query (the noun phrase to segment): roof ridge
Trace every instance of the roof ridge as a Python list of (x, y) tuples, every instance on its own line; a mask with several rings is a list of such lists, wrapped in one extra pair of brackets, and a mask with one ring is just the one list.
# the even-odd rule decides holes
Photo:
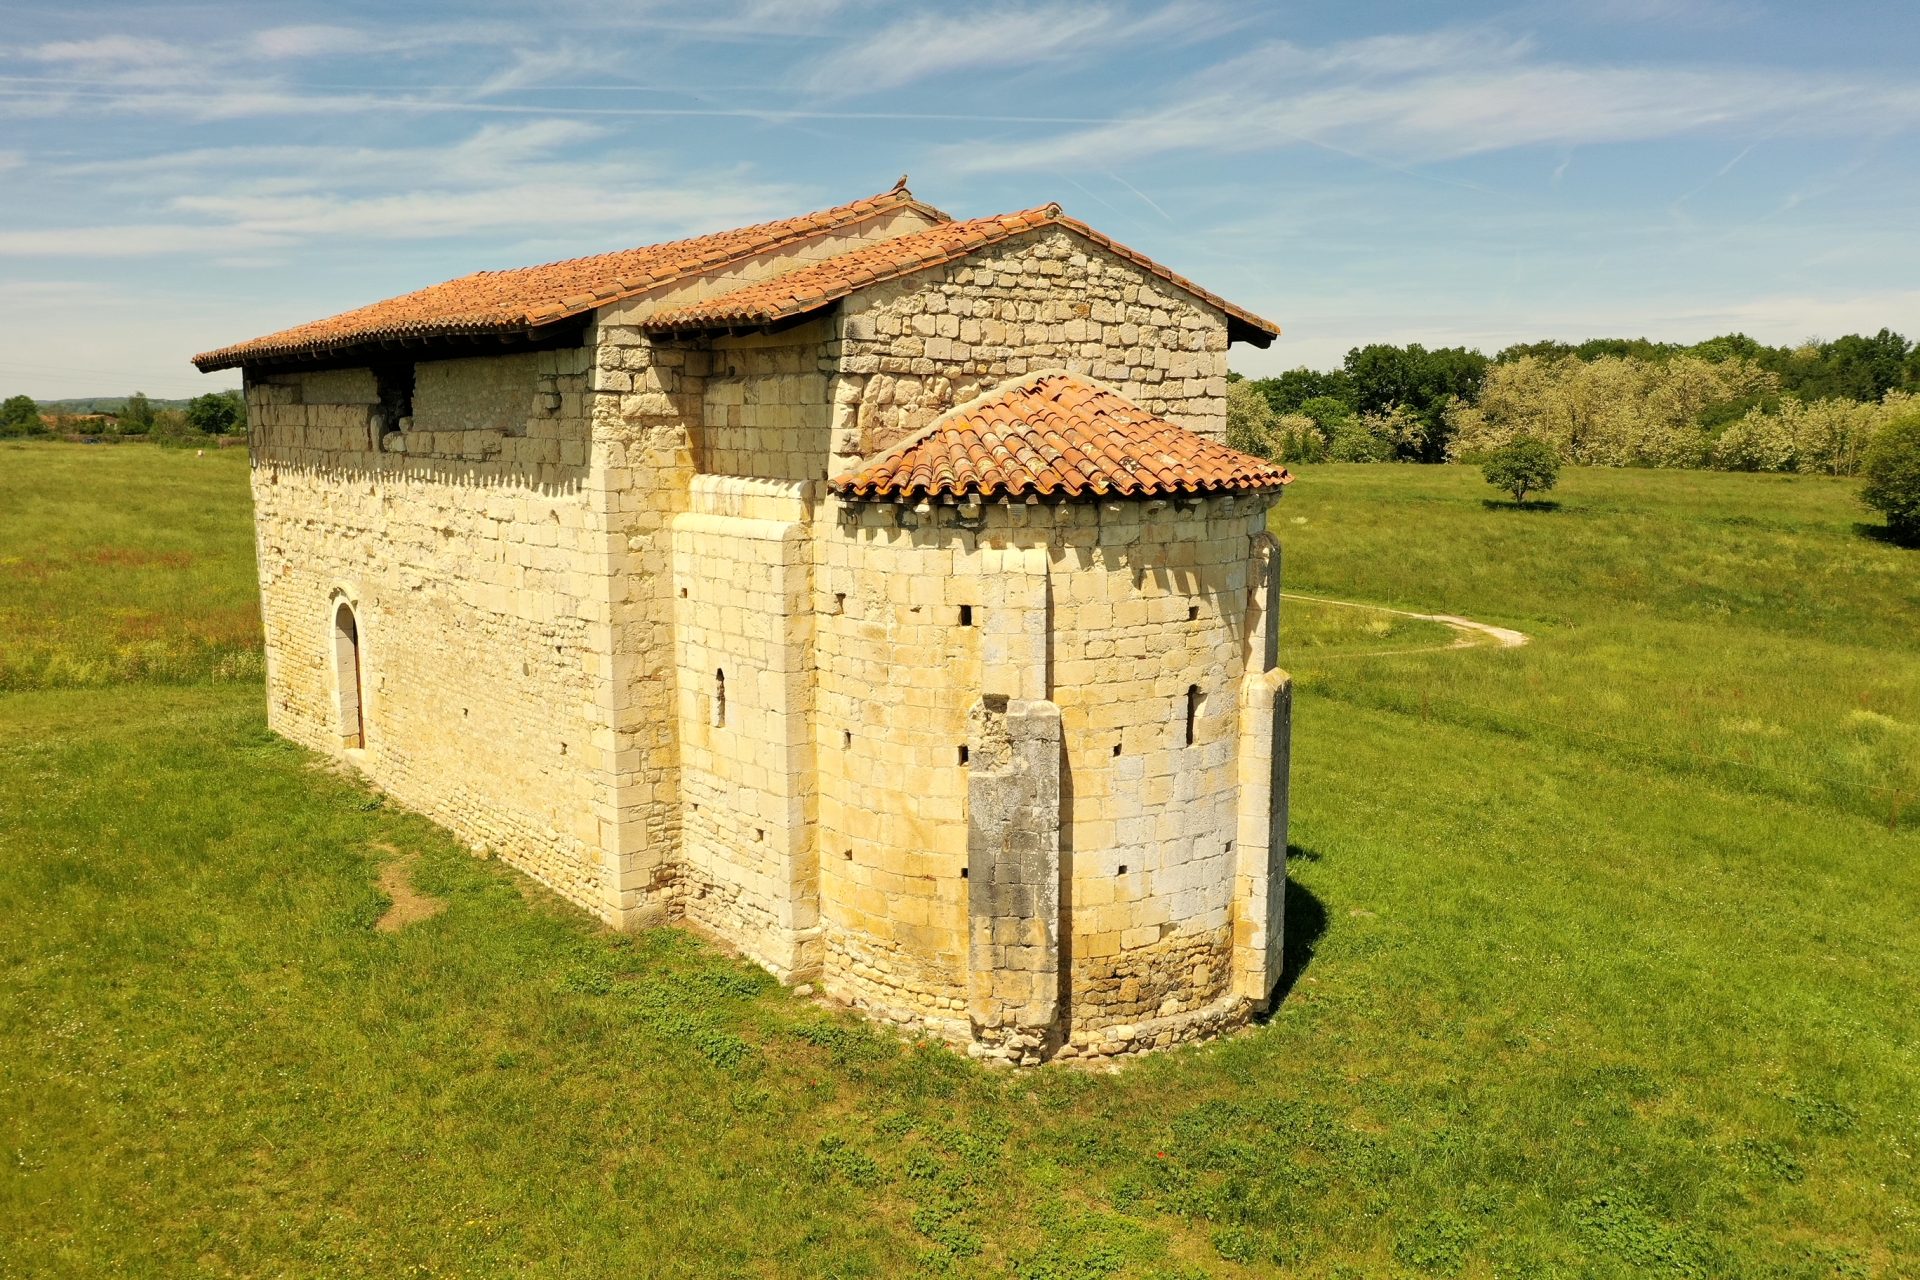
[[(1266, 345), (1281, 332), (1280, 326), (1202, 287), (1182, 275), (1066, 214), (1057, 201), (1023, 210), (939, 224), (889, 240), (875, 242), (766, 281), (752, 282), (707, 299), (664, 308), (642, 322), (649, 329), (667, 332), (767, 325), (822, 308), (872, 283), (899, 278), (954, 261), (1008, 238), (1050, 224), (1059, 226), (1228, 316), (1229, 336), (1249, 337), (1258, 345)], [(866, 263), (880, 262), (871, 279), (859, 278)], [(783, 292), (776, 295), (771, 288), (777, 280)], [(800, 292), (809, 284), (816, 286), (804, 297)]]
[(760, 255), (782, 245), (807, 241), (891, 212), (913, 209), (942, 226), (952, 222), (951, 215), (919, 200), (902, 184), (892, 189), (832, 207), (711, 232), (520, 267), (473, 272), (243, 342), (205, 351), (192, 358), (203, 371), (232, 367), (250, 360), (314, 353), (365, 343), (424, 336), (508, 332), (551, 324), (665, 284)]

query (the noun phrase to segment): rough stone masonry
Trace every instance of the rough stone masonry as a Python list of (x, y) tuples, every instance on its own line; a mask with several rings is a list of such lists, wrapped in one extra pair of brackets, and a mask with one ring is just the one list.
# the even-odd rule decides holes
[(677, 920), (723, 939), (788, 982), (809, 982), (870, 1014), (1011, 1063), (1123, 1055), (1214, 1034), (1264, 1008), (1281, 974), (1290, 685), (1277, 660), (1278, 549), (1266, 520), (1290, 475), (1223, 445), (1228, 343), (1270, 343), (1277, 328), (1049, 206), (959, 223), (900, 188), (780, 222), (517, 271), (482, 273), (196, 357), (202, 369), (242, 367), (247, 385), (271, 726), (288, 737), (348, 761), (395, 797), (621, 928)]

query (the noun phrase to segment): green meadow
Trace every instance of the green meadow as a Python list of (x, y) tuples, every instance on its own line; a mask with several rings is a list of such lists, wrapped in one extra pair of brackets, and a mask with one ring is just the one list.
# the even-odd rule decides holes
[[(1307, 466), (1276, 512), (1289, 592), (1515, 627), (1527, 646), (1457, 645), (1448, 627), (1371, 608), (1288, 600), (1282, 661), (1297, 675), (1288, 978), (1272, 1019), (1226, 1040), (1103, 1071), (993, 1071), (814, 1005), (679, 929), (617, 935), (265, 730), (244, 457), (228, 453), (0, 444), (0, 1244), (0, 1276), (1014, 1276), (1035, 1280), (1117, 1277), (1920, 1277), (1920, 556), (1869, 536), (1849, 482), (1803, 477), (1570, 469), (1547, 510), (1503, 507), (1473, 471), (1445, 467)], [(399, 899), (414, 922), (381, 927)]]

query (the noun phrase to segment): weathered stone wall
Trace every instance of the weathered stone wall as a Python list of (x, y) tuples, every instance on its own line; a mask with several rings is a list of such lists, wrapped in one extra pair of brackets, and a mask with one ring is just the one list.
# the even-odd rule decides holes
[[(257, 535), (273, 729), (315, 748), (346, 756), (398, 799), (500, 855), (587, 906), (604, 910), (599, 830), (590, 810), (603, 764), (583, 709), (601, 656), (589, 627), (594, 534), (585, 485), (584, 351), (519, 356), (497, 365), (473, 360), (421, 365), (417, 371), (433, 430), (397, 434), (381, 419), (375, 378), (361, 368), (251, 378), (248, 393)], [(341, 599), (357, 613), (365, 746), (342, 751), (331, 614)], [(545, 380), (561, 402), (534, 406), (535, 387)], [(460, 404), (491, 406), (464, 427)], [(510, 420), (501, 402), (520, 407)]]
[[(830, 499), (816, 522), (821, 557), (814, 598), (817, 658), (816, 733), (819, 786), (820, 892), (827, 990), (879, 1014), (918, 1022), (965, 1040), (968, 961), (966, 770), (959, 753), (968, 744), (968, 709), (979, 698), (984, 590), (981, 538), (888, 505), (845, 505)], [(974, 610), (970, 623), (961, 622), (962, 605)]]
[(956, 263), (862, 291), (841, 304), (839, 377), (833, 390), (832, 444), (835, 468), (877, 453), (953, 406), (1025, 373), (1058, 367), (1105, 381), (1142, 406), (1211, 438), (1224, 438), (1228, 338), (1224, 314), (1066, 230), (1054, 227), (1011, 239)]
[(1053, 699), (1061, 707), (1066, 747), (1068, 918), (1069, 1051), (1109, 1052), (1173, 1042), (1215, 1016), (1230, 998), (1239, 799), (1240, 690), (1247, 659), (1254, 567), (1270, 499), (1262, 497), (1075, 505), (1058, 508), (1052, 549)]
[(824, 345), (832, 338), (829, 322), (821, 320), (775, 335), (715, 339), (713, 346), (713, 374), (706, 384), (704, 414), (706, 433), (702, 469), (710, 473), (801, 481), (825, 479), (829, 458), (829, 388), (833, 362)]
[[(827, 989), (877, 1011), (945, 1033), (1009, 1043), (1015, 1058), (1034, 1052), (1032, 976), (1064, 969), (1063, 1053), (1095, 1055), (1155, 1047), (1232, 1025), (1253, 1007), (1234, 988), (1236, 922), (1267, 907), (1265, 878), (1258, 908), (1235, 906), (1241, 870), (1242, 679), (1268, 657), (1249, 632), (1264, 625), (1264, 497), (1163, 502), (966, 507), (831, 503), (819, 524), (824, 565), (817, 579), (821, 885)], [(1015, 897), (964, 883), (985, 838), (997, 849), (1032, 849), (1035, 833), (970, 809), (981, 784), (969, 791), (982, 694), (1058, 714), (1065, 755), (1058, 782), (1059, 956), (1017, 916)], [(1030, 786), (1027, 770), (990, 785), (997, 813)], [(982, 991), (981, 955), (1008, 959)], [(1007, 883), (1025, 886), (1023, 855)]]
[(701, 476), (692, 482), (692, 510), (675, 518), (673, 529), (681, 805), (679, 903), (687, 918), (727, 938), (786, 981), (798, 981), (818, 973), (818, 859), (814, 841), (815, 782), (813, 728), (812, 561), (811, 496), (804, 485)]

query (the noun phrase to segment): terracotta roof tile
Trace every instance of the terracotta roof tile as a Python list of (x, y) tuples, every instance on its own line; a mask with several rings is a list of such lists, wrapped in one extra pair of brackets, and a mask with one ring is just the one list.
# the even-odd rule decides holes
[(308, 355), (361, 343), (409, 338), (522, 332), (567, 319), (620, 299), (894, 210), (911, 207), (944, 220), (946, 216), (921, 204), (902, 186), (876, 196), (805, 215), (687, 239), (519, 269), (477, 273), (245, 342), (201, 353), (192, 362), (206, 372), (273, 357)]
[(1051, 204), (1014, 213), (946, 224), (868, 245), (766, 281), (754, 283), (709, 299), (663, 310), (646, 319), (645, 326), (660, 332), (757, 327), (795, 318), (826, 306), (866, 286), (958, 260), (1004, 239), (1050, 225), (1063, 227), (1226, 313), (1239, 330), (1235, 335), (1266, 346), (1281, 331), (1278, 325), (1231, 303), (1061, 211), (1059, 204)]
[(1159, 418), (1110, 389), (1068, 372), (1034, 374), (950, 411), (923, 430), (828, 483), (833, 491), (845, 497), (899, 499), (970, 495), (1068, 499), (1114, 497), (1142, 498), (1270, 490), (1293, 482), (1286, 468), (1228, 447)]

